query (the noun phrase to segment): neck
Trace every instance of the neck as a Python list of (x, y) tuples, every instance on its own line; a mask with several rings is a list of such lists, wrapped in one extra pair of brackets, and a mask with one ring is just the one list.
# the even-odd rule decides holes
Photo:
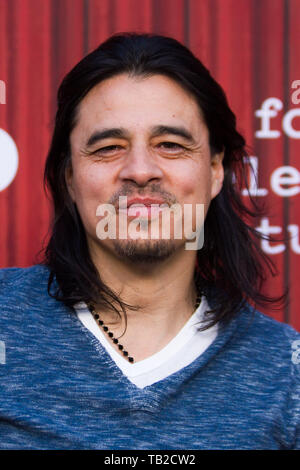
[[(140, 306), (138, 310), (126, 308), (127, 328), (122, 338), (129, 352), (137, 358), (141, 359), (150, 355), (159, 350), (176, 335), (193, 313), (196, 300), (196, 292), (194, 284), (194, 270), (196, 258), (196, 251), (178, 250), (169, 258), (161, 262), (146, 264), (138, 264), (117, 258), (112, 252), (103, 249), (89, 241), (89, 247), (92, 259), (99, 272), (102, 281), (118, 295), (122, 301), (131, 306)], [(116, 334), (124, 332), (125, 322), (116, 321), (116, 316), (111, 312), (101, 310), (101, 316), (112, 331)], [(147, 343), (145, 346), (145, 334), (147, 338)]]

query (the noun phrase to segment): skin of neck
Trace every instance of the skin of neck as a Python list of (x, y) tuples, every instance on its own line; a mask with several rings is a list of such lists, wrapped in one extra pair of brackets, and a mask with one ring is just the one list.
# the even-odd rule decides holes
[(101, 317), (113, 333), (121, 336), (120, 341), (137, 360), (143, 359), (163, 348), (177, 334), (195, 311), (196, 291), (194, 284), (194, 274), (196, 259), (196, 251), (189, 251), (179, 248), (167, 259), (153, 263), (138, 264), (119, 258), (112, 252), (99, 246), (97, 242), (89, 238), (88, 243), (92, 260), (98, 271), (102, 281), (109, 287), (127, 304), (141, 307), (137, 310), (126, 309), (127, 319), (127, 327), (124, 334), (125, 322), (109, 311), (99, 311)]

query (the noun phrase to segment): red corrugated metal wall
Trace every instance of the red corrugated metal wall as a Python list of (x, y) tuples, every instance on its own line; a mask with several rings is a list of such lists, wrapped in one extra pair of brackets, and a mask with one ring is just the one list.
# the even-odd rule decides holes
[[(257, 169), (259, 197), (270, 210), (265, 221), (258, 220), (256, 225), (281, 236), (293, 234), (293, 240), (263, 246), (273, 259), (280, 272), (279, 276), (268, 283), (268, 291), (275, 293), (281, 292), (284, 286), (290, 285), (290, 303), (283, 311), (267, 312), (279, 320), (288, 322), (300, 331), (300, 316), (298, 312), (298, 284), (299, 280), (300, 172), (299, 156), (300, 144), (300, 0), (0, 0), (0, 209), (1, 219), (0, 242), (0, 266), (27, 266), (33, 263), (47, 233), (50, 208), (43, 191), (42, 180), (43, 168), (53, 124), (56, 90), (64, 74), (87, 53), (113, 33), (127, 31), (153, 32), (172, 36), (186, 44), (208, 67), (225, 89), (230, 103), (238, 118), (239, 128), (247, 140)], [(17, 155), (14, 142), (18, 151), (18, 167), (16, 172)]]

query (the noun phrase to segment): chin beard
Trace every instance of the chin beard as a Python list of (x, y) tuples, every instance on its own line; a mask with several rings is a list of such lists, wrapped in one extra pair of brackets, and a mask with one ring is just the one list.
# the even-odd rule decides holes
[(173, 240), (158, 240), (154, 241), (144, 240), (114, 240), (114, 247), (116, 252), (121, 258), (125, 258), (133, 262), (138, 263), (155, 263), (163, 261), (169, 258), (176, 250), (176, 246)]

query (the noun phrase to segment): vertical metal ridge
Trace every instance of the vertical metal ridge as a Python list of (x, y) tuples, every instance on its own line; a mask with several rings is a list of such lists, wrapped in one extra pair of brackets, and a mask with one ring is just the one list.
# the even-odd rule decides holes
[(189, 26), (191, 25), (189, 24), (190, 18), (190, 0), (184, 0), (184, 19), (183, 17), (184, 25), (184, 42), (185, 46), (189, 48), (190, 44)]
[[(284, 90), (283, 94), (284, 100), (284, 109), (288, 108), (290, 96), (290, 85), (289, 68), (290, 64), (289, 55), (289, 34), (290, 30), (289, 25), (289, 12), (290, 12), (288, 0), (284, 0), (284, 2), (283, 35), (284, 33), (283, 42), (284, 65), (283, 63), (284, 73), (283, 82)], [(284, 289), (288, 289), (290, 282), (290, 249), (288, 246), (284, 252), (284, 266), (283, 279)], [(289, 198), (285, 197), (283, 199), (283, 215), (284, 235), (285, 239), (288, 236), (287, 227), (289, 223), (290, 213)], [(283, 162), (284, 166), (289, 165), (290, 159), (290, 150), (289, 137), (283, 132)], [(288, 301), (284, 309), (284, 322), (289, 323), (290, 321), (290, 305)]]
[(54, 114), (56, 107), (56, 98), (54, 90), (57, 90), (58, 78), (57, 51), (61, 50), (60, 49), (59, 44), (59, 17), (58, 0), (53, 0), (51, 3), (51, 63), (51, 75), (52, 87), (53, 93), (51, 101), (52, 106), (51, 114), (54, 118)]
[[(7, 252), (6, 263), (8, 267), (11, 267), (17, 265), (17, 258), (14, 243), (18, 243), (16, 229), (15, 217), (18, 215), (14, 213), (17, 206), (16, 186), (13, 184), (4, 190), (7, 191), (7, 198), (8, 210), (6, 231), (7, 229), (7, 235), (6, 254)], [(14, 66), (20, 52), (19, 50), (13, 50), (15, 54), (12, 61), (10, 56), (7, 71), (7, 99), (6, 101), (7, 131), (16, 142), (20, 159), (21, 150), (16, 139), (14, 113), (17, 108), (16, 103), (16, 94), (11, 92), (18, 89), (18, 78), (14, 72)], [(14, 43), (12, 40), (13, 31), (15, 30), (15, 22), (16, 6), (15, 1), (12, 1), (6, 11), (7, 17), (6, 25), (7, 27), (6, 33), (8, 38), (9, 38), (7, 43), (12, 43), (14, 49)]]
[(153, 20), (153, 29), (154, 33), (158, 33), (159, 29), (159, 22), (156, 20), (158, 19), (160, 15), (159, 14), (159, 2), (156, 0), (152, 0), (152, 4)]
[[(211, 65), (210, 69), (212, 72), (213, 76), (216, 76), (217, 68), (217, 50), (216, 46), (218, 43), (218, 28), (215, 27), (216, 23), (215, 18), (217, 10), (217, 7), (216, 0), (211, 0), (210, 3), (210, 10), (209, 8), (210, 16), (210, 20), (209, 18), (210, 23), (209, 28), (210, 26), (210, 49)], [(216, 77), (217, 79), (220, 77)]]
[(83, 50), (84, 56), (88, 54), (89, 50), (89, 0), (83, 0), (83, 36), (84, 34), (83, 41)]
[(116, 33), (115, 28), (115, 24), (116, 24), (115, 20), (116, 10), (115, 0), (110, 0), (109, 3), (109, 12), (110, 10), (109, 19), (109, 25), (110, 33), (111, 35)]

